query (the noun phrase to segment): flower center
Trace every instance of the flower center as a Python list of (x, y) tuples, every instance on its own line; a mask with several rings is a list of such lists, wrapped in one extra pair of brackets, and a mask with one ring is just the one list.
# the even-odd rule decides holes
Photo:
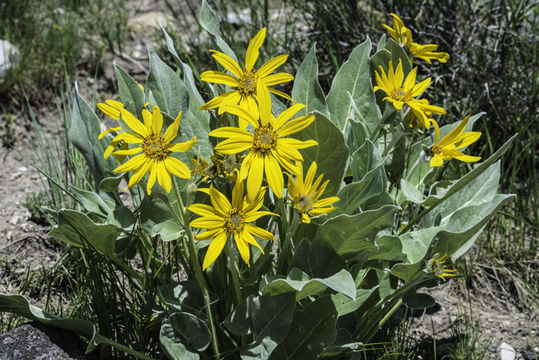
[(236, 155), (233, 155), (227, 154), (223, 156), (222, 163), (221, 162), (222, 170), (226, 173), (232, 173), (236, 168), (237, 162)]
[(143, 141), (142, 146), (143, 151), (148, 158), (158, 160), (163, 160), (167, 157), (170, 152), (168, 148), (168, 144), (160, 135), (152, 134), (147, 137), (145, 137)]
[(397, 100), (406, 101), (410, 100), (410, 96), (405, 92), (403, 88), (401, 88), (393, 90), (392, 96), (391, 96), (392, 98)]
[(256, 80), (257, 80), (255, 76), (252, 72), (247, 71), (246, 70), (240, 80), (239, 91), (242, 96), (247, 97), (251, 96), (255, 91), (256, 89)]
[(433, 145), (435, 146), (432, 146), (431, 150), (434, 154), (438, 154), (442, 153), (442, 147), (441, 147), (437, 145)]
[(300, 213), (308, 213), (312, 208), (313, 203), (311, 198), (307, 195), (305, 194), (301, 194), (296, 200), (296, 207)]
[(225, 226), (227, 233), (236, 233), (236, 234), (242, 231), (244, 226), (244, 213), (240, 210), (239, 210), (235, 208), (230, 211), (228, 216), (226, 220)]
[(264, 126), (256, 129), (254, 136), (254, 143), (253, 147), (254, 151), (263, 155), (275, 147), (277, 136), (272, 130), (271, 126)]

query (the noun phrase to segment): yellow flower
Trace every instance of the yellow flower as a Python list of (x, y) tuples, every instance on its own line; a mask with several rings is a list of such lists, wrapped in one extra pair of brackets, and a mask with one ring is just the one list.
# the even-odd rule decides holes
[(190, 211), (201, 216), (191, 222), (189, 226), (208, 230), (195, 236), (195, 240), (206, 240), (213, 239), (208, 248), (203, 263), (203, 271), (212, 264), (221, 253), (229, 236), (233, 236), (239, 252), (245, 263), (249, 266), (250, 253), (249, 244), (255, 245), (263, 254), (263, 250), (252, 235), (267, 240), (274, 240), (274, 235), (263, 229), (250, 224), (265, 215), (279, 215), (266, 211), (258, 211), (263, 205), (265, 190), (259, 191), (253, 202), (244, 197), (244, 186), (243, 181), (237, 181), (232, 192), (232, 203), (220, 192), (211, 185), (208, 192), (210, 196), (212, 206), (203, 204), (195, 204), (188, 207)]
[(459, 125), (443, 138), (439, 141), (439, 129), (437, 123), (433, 122), (435, 126), (435, 144), (429, 149), (432, 153), (432, 157), (430, 161), (430, 166), (433, 167), (441, 166), (443, 162), (454, 158), (461, 161), (468, 162), (475, 162), (481, 159), (481, 157), (466, 155), (457, 150), (473, 143), (478, 140), (481, 135), (481, 132), (473, 132), (463, 133), (463, 132), (470, 117), (469, 114)]
[(382, 90), (388, 95), (382, 99), (393, 104), (396, 110), (401, 111), (404, 105), (408, 105), (421, 123), (428, 129), (431, 121), (426, 114), (430, 113), (445, 114), (446, 111), (442, 108), (434, 105), (429, 105), (426, 99), (417, 99), (415, 98), (424, 92), (430, 83), (431, 77), (417, 84), (416, 83), (417, 67), (413, 68), (404, 80), (404, 72), (402, 68), (402, 61), (399, 59), (399, 64), (394, 71), (392, 61), (389, 62), (389, 67), (387, 75), (382, 66), (379, 66), (380, 74), (375, 70), (375, 76), (377, 84), (374, 88), (374, 91)]
[(281, 167), (294, 174), (299, 173), (295, 161), (303, 161), (303, 157), (298, 150), (317, 145), (316, 141), (312, 140), (302, 141), (286, 137), (304, 129), (314, 121), (314, 115), (302, 116), (290, 121), (294, 114), (306, 106), (301, 104), (296, 104), (284, 111), (275, 119), (271, 112), (271, 105), (268, 91), (260, 87), (257, 92), (257, 96), (260, 105), (259, 120), (239, 106), (228, 106), (225, 111), (246, 119), (253, 127), (254, 134), (236, 127), (221, 127), (210, 132), (209, 136), (228, 138), (217, 145), (214, 149), (224, 154), (237, 154), (249, 149), (249, 153), (243, 159), (240, 171), (239, 182), (247, 178), (247, 190), (249, 199), (253, 201), (261, 186), (264, 172), (270, 188), (277, 197), (282, 197), (284, 186), (284, 181)]
[(114, 152), (114, 156), (123, 155), (133, 155), (138, 154), (114, 170), (117, 173), (126, 172), (136, 170), (130, 179), (127, 187), (130, 188), (139, 182), (144, 175), (151, 171), (147, 185), (147, 191), (149, 195), (156, 180), (169, 193), (171, 188), (171, 174), (182, 178), (190, 178), (192, 172), (184, 163), (170, 155), (174, 152), (184, 152), (190, 149), (196, 142), (196, 137), (184, 143), (169, 144), (177, 135), (182, 112), (180, 112), (174, 122), (168, 127), (162, 136), (163, 117), (156, 105), (152, 113), (146, 109), (142, 110), (144, 123), (141, 122), (125, 109), (121, 109), (121, 118), (133, 132), (122, 132), (113, 139), (106, 151), (110, 153), (120, 141), (130, 144), (138, 144), (139, 146), (126, 150), (121, 150)]
[(317, 167), (317, 163), (313, 161), (308, 170), (305, 180), (303, 178), (303, 167), (301, 162), (296, 163), (299, 169), (295, 182), (289, 175), (288, 184), (288, 190), (291, 196), (289, 199), (293, 201), (295, 207), (302, 216), (302, 222), (307, 223), (311, 221), (310, 217), (328, 213), (334, 210), (333, 203), (339, 201), (339, 198), (334, 196), (319, 200), (320, 196), (322, 195), (330, 180), (326, 180), (320, 187), (324, 174), (319, 175), (315, 182), (313, 183)]
[(439, 46), (434, 44), (429, 44), (423, 45), (412, 42), (410, 46), (409, 51), (413, 58), (419, 58), (425, 61), (429, 64), (431, 64), (431, 60), (436, 60), (442, 63), (446, 63), (448, 58), (449, 58), (449, 54), (445, 52), (435, 52)]
[(406, 27), (400, 18), (395, 14), (391, 13), (393, 20), (393, 27), (389, 27), (388, 25), (382, 24), (388, 31), (393, 39), (401, 45), (408, 47), (412, 42), (413, 38), (410, 29)]
[[(228, 92), (216, 97), (199, 108), (203, 110), (217, 108), (220, 115), (226, 106), (239, 104), (245, 111), (250, 113), (257, 117), (258, 109), (255, 100), (255, 95), (257, 90), (257, 86), (264, 86), (271, 92), (292, 101), (288, 95), (280, 91), (270, 87), (271, 86), (291, 81), (295, 78), (289, 73), (279, 73), (271, 74), (275, 69), (283, 64), (287, 60), (287, 55), (280, 55), (268, 61), (257, 70), (253, 69), (259, 55), (259, 50), (264, 40), (266, 32), (264, 27), (251, 41), (247, 49), (244, 68), (242, 69), (238, 63), (228, 56), (223, 53), (212, 50), (214, 58), (227, 70), (232, 74), (229, 74), (218, 71), (206, 71), (201, 74), (201, 80), (208, 82), (223, 84), (236, 89)], [(244, 118), (239, 118), (240, 128), (245, 129), (247, 126), (247, 122)]]
[(446, 277), (451, 277), (458, 276), (457, 270), (453, 268), (451, 264), (447, 265), (447, 260), (450, 260), (447, 255), (439, 256), (441, 255), (436, 255), (430, 262), (430, 267), (432, 272), (435, 276), (440, 278), (446, 282)]
[(437, 50), (438, 46), (434, 44), (429, 44), (423, 45), (413, 42), (413, 38), (410, 29), (406, 27), (402, 21), (397, 15), (392, 13), (393, 21), (393, 27), (389, 27), (388, 25), (382, 25), (387, 29), (394, 40), (406, 48), (407, 48), (410, 54), (414, 58), (419, 58), (424, 60), (431, 65), (431, 60), (437, 60), (442, 63), (445, 63), (449, 57), (449, 54), (445, 52), (434, 52)]

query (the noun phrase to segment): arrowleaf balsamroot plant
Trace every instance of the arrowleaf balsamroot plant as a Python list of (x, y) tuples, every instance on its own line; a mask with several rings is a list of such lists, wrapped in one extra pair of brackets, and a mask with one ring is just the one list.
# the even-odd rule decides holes
[[(0, 294), (0, 309), (17, 313), (45, 323), (75, 331), (91, 340), (88, 351), (100, 344), (113, 346), (138, 358), (203, 359), (290, 359), (345, 358), (368, 343), (400, 306), (429, 307), (434, 301), (426, 295), (417, 296), (416, 290), (459, 276), (451, 265), (469, 249), (486, 222), (513, 196), (496, 193), (500, 174), (499, 159), (515, 138), (460, 178), (449, 179), (439, 167), (452, 159), (475, 162), (481, 158), (460, 152), (482, 134), (470, 130), (481, 114), (467, 117), (460, 123), (440, 126), (431, 114), (444, 114), (446, 110), (418, 97), (429, 92), (430, 78), (415, 83), (420, 75), (406, 53), (414, 50), (411, 34), (395, 15), (390, 34), (400, 42), (383, 38), (374, 50), (369, 38), (359, 44), (335, 75), (329, 94), (325, 95), (318, 82), (316, 54), (313, 46), (296, 73), (291, 96), (270, 87), (293, 79), (292, 74), (270, 74), (286, 60), (286, 55), (277, 56), (255, 70), (266, 29), (259, 31), (246, 50), (245, 68), (241, 68), (219, 33), (219, 22), (211, 8), (203, 1), (200, 23), (215, 36), (214, 58), (229, 72), (202, 72), (202, 80), (227, 86), (209, 88), (214, 100), (204, 101), (187, 63), (175, 71), (150, 51), (150, 73), (143, 89), (126, 72), (117, 67), (120, 101), (97, 105), (107, 115), (121, 124), (100, 134), (100, 120), (76, 90), (70, 139), (84, 157), (96, 184), (95, 192), (73, 192), (85, 211), (60, 210), (55, 213), (57, 223), (50, 236), (73, 246), (92, 250), (106, 257), (138, 290), (134, 294), (147, 304), (137, 317), (148, 337), (159, 340), (160, 349), (147, 347), (140, 351), (105, 337), (87, 320), (63, 319), (35, 311), (23, 296)], [(445, 62), (444, 55), (413, 56)], [(119, 195), (127, 182), (129, 202)], [(290, 102), (284, 105), (273, 93)], [(375, 96), (380, 89), (387, 97)], [(129, 158), (119, 164), (120, 155)]]

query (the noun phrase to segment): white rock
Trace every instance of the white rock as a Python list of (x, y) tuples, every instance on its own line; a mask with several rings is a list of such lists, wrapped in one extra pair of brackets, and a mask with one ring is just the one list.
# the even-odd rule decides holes
[(9, 42), (5, 40), (0, 40), (0, 79), (6, 74), (8, 70), (13, 68), (17, 66), (20, 60), (20, 55), (18, 49), (14, 45)]
[(514, 360), (516, 356), (516, 353), (512, 346), (504, 342), (500, 345), (500, 359), (503, 360)]
[(136, 16), (132, 18), (128, 21), (128, 29), (139, 36), (149, 37), (153, 36), (154, 32), (159, 29), (159, 25), (165, 26), (173, 26), (174, 20), (170, 15), (160, 12), (156, 11), (152, 11), (147, 13)]

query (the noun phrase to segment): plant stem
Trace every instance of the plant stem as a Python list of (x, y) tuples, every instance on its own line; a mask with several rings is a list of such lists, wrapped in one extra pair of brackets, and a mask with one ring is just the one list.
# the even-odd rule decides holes
[(173, 181), (174, 192), (177, 199), (179, 209), (182, 220), (182, 225), (188, 237), (188, 247), (190, 254), (191, 265), (195, 273), (195, 277), (202, 290), (206, 312), (210, 328), (212, 348), (216, 359), (220, 360), (219, 350), (218, 346), (216, 330), (213, 315), (211, 308), (211, 304), (208, 287), (207, 283), (202, 272), (193, 234), (188, 222), (188, 217), (181, 197), (178, 190), (176, 180), (173, 176)]
[(227, 257), (231, 262), (230, 264), (233, 283), (236, 295), (238, 305), (243, 299), (243, 297), (239, 280), (239, 272), (237, 266), (237, 264), (232, 260), (234, 260), (232, 248), (232, 243), (231, 241), (227, 241), (226, 249)]

